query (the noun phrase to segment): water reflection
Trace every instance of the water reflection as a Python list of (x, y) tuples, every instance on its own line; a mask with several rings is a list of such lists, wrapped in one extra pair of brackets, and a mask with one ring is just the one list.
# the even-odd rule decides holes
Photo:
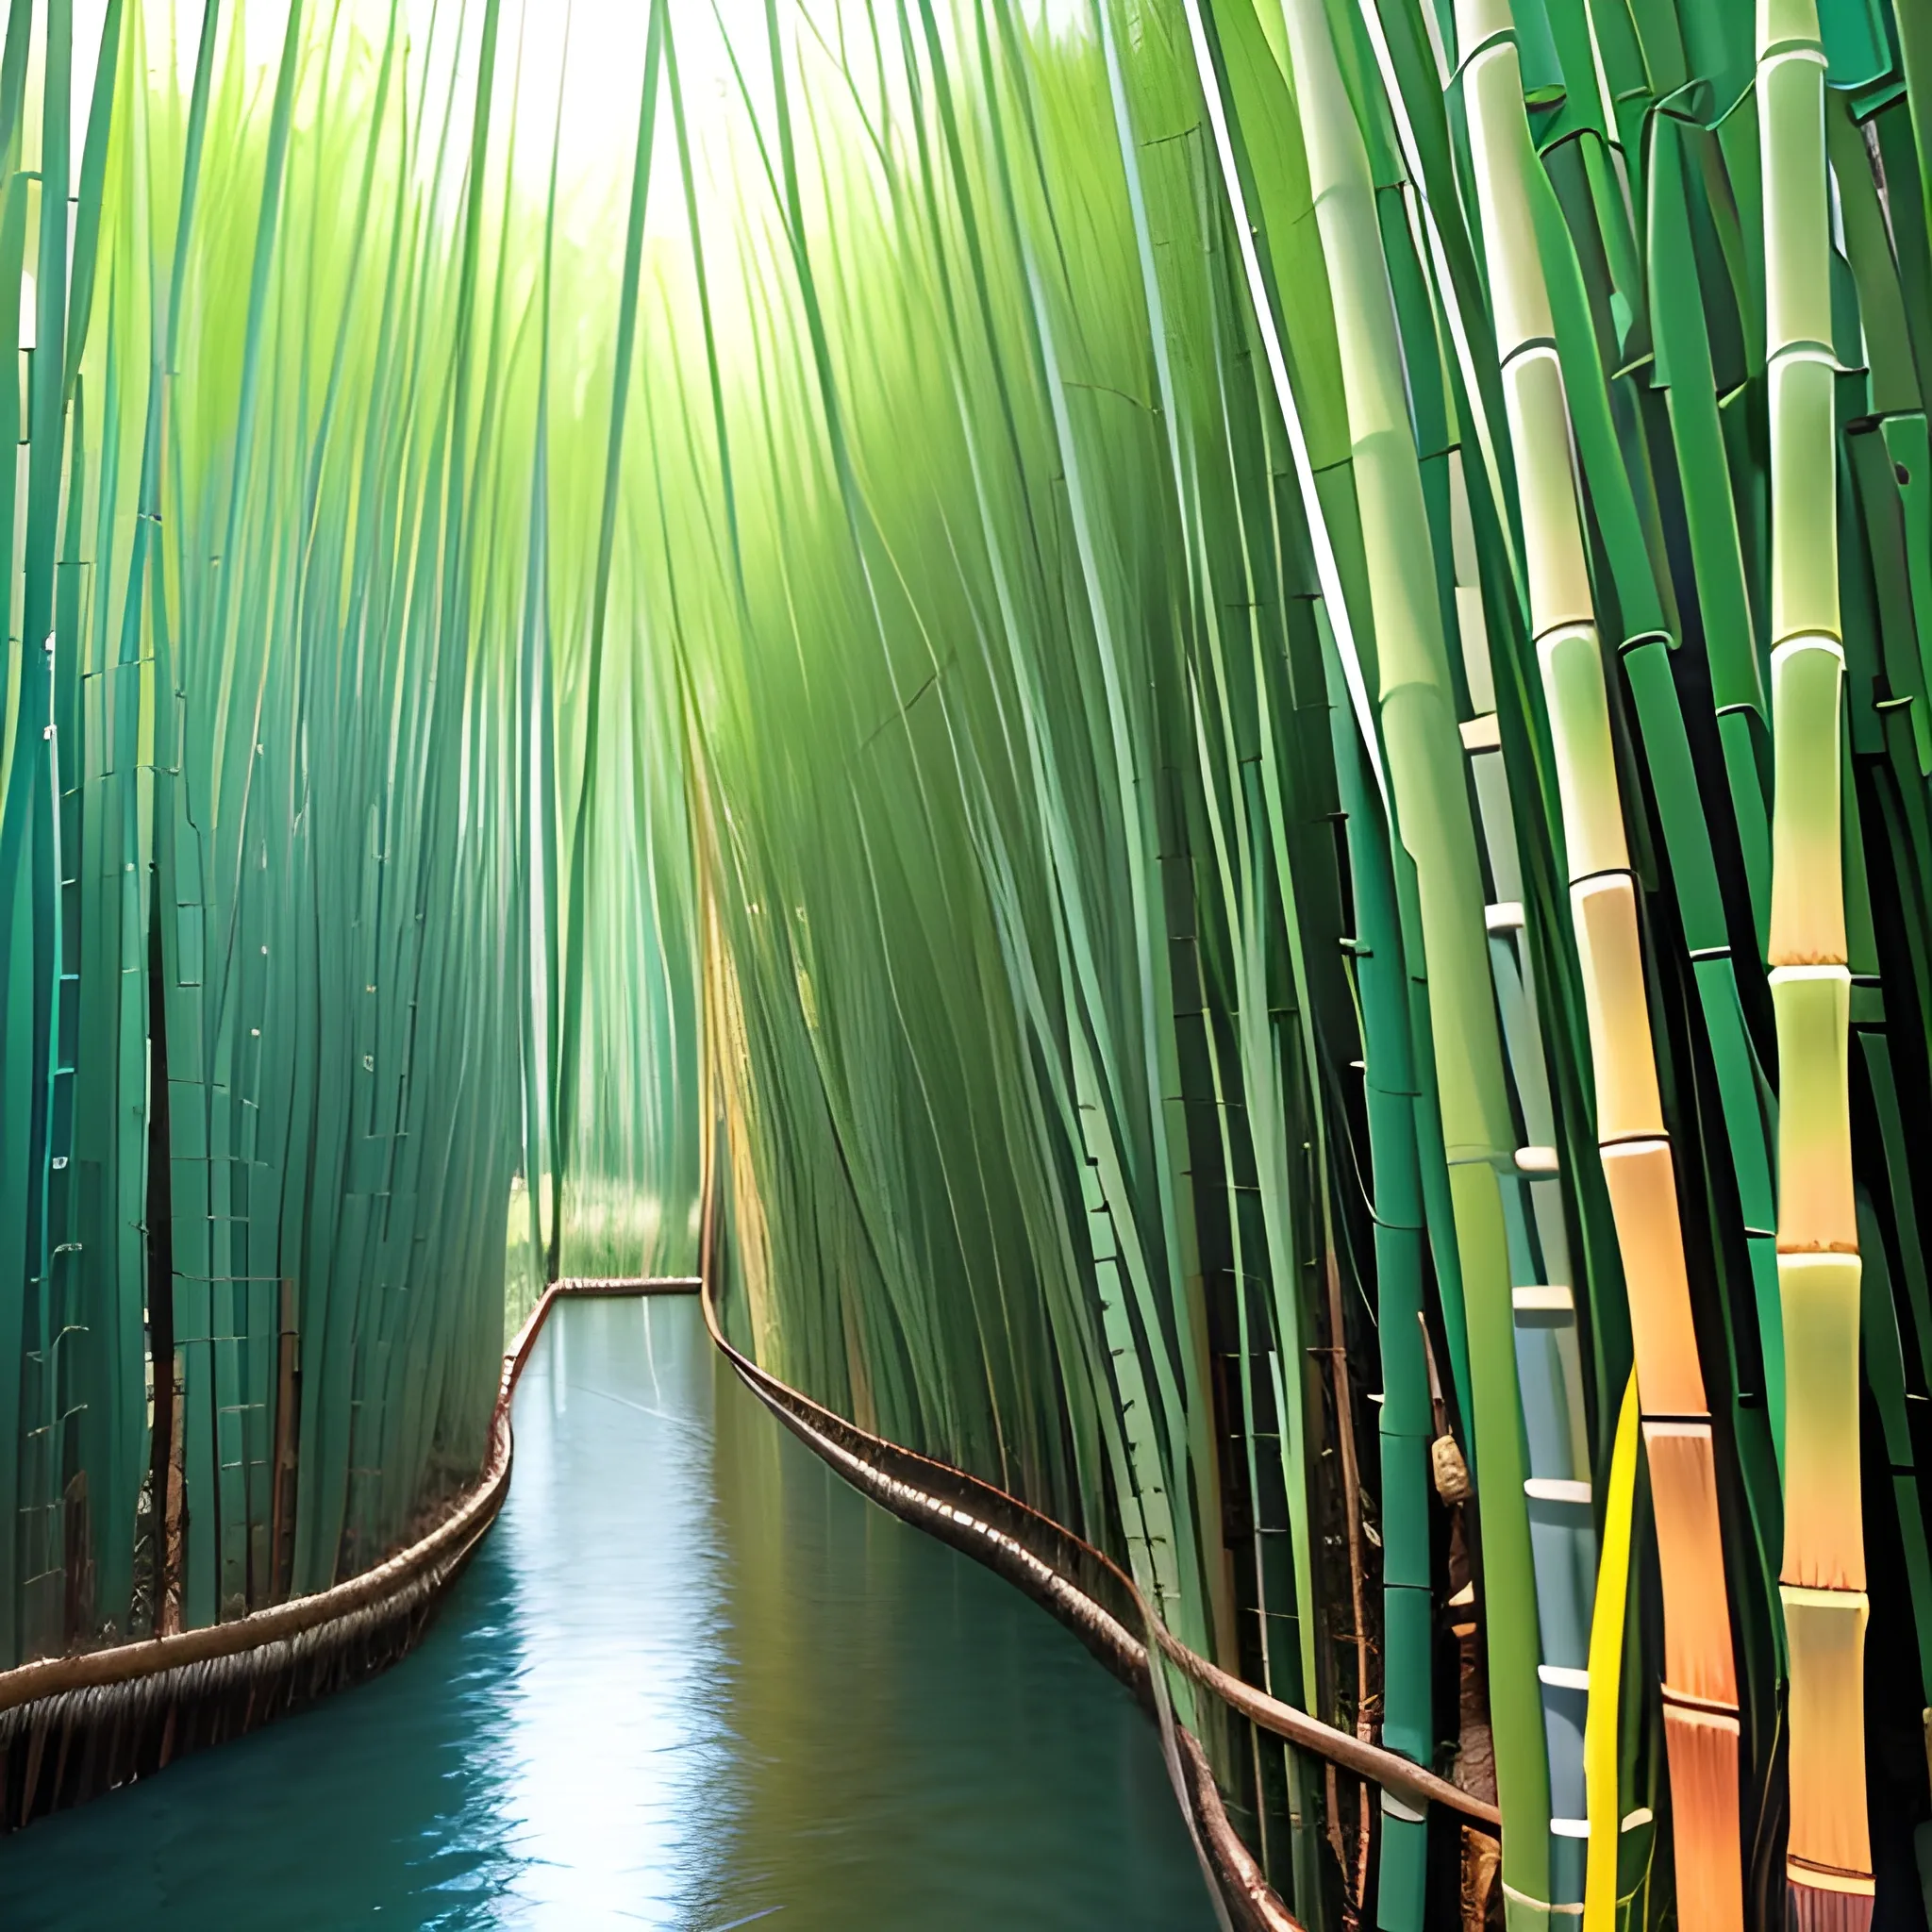
[(726, 1668), (725, 1557), (712, 1506), (713, 1360), (692, 1304), (616, 1300), (565, 1306), (551, 1322), (519, 1391), (516, 1476), (502, 1538), (525, 1628), (544, 1635), (526, 1646), (507, 1702), (505, 1803), (519, 1863), (503, 1917), (511, 1924), (695, 1925), (689, 1901), (709, 1868), (717, 1825), (729, 1807), (729, 1743), (716, 1690)]
[(519, 1391), (517, 1476), (503, 1519), (417, 1656), (370, 1688), (0, 1844), (0, 1922), (10, 1927), (646, 1926), (707, 1932), (772, 1922), (772, 1932), (1206, 1932), (1212, 1920), (1148, 1729), (1127, 1699), (1064, 1632), (991, 1574), (865, 1505), (788, 1436), (714, 1359), (692, 1303), (607, 1301), (565, 1306), (552, 1321)]

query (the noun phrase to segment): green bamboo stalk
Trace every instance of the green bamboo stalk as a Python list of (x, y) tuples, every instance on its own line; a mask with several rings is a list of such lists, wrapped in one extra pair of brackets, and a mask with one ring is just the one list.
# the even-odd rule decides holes
[[(1428, 1530), (1432, 1416), (1422, 1332), (1427, 1235), (1417, 1134), (1417, 1080), (1407, 1008), (1408, 986), (1386, 829), (1377, 823), (1360, 750), (1344, 724), (1345, 707), (1337, 705), (1336, 757), (1348, 833), (1359, 940), (1356, 952), (1356, 980), (1361, 1000), (1375, 1214), (1374, 1258), (1383, 1387), (1379, 1430), (1384, 1557), (1382, 1733), (1383, 1744), (1426, 1765), (1433, 1755), (1435, 1732), (1432, 1659), (1435, 1616)], [(1377, 1889), (1379, 1924), (1390, 1932), (1417, 1932), (1426, 1922), (1427, 1817), (1411, 1817), (1384, 1795)]]
[(1514, 1149), (1483, 918), (1484, 903), (1431, 558), (1418, 537), (1427, 522), (1403, 389), (1401, 356), (1367, 157), (1321, 8), (1294, 0), (1284, 8), (1314, 207), (1330, 277), (1379, 665), (1377, 703), (1387, 751), (1396, 832), (1415, 863), (1436, 1060), (1472, 1355), (1477, 1457), (1484, 1480), (1485, 1617), (1499, 1796), (1507, 1818), (1503, 1867), (1511, 1923), (1544, 1913), (1553, 1896), (1549, 1835), (1550, 1774), (1536, 1668), (1536, 1591), (1525, 1505), (1512, 1300), (1497, 1170), (1513, 1166)]
[(585, 972), (585, 937), (592, 826), (590, 808), (596, 792), (601, 736), (605, 641), (625, 425), (629, 404), (640, 272), (651, 169), (665, 17), (663, 0), (652, 0), (622, 279), (602, 509), (591, 616), (585, 735), (577, 799), (572, 825), (569, 884), (565, 904), (568, 927), (562, 957), (561, 1017), (552, 1123), (554, 1204), (545, 1277), (557, 1280), (560, 1259), (563, 1191), (571, 1175), (571, 1149), (576, 1123)]
[(1761, 0), (1756, 42), (1765, 237), (1765, 326), (1771, 443), (1771, 642), (1774, 772), (1770, 965), (1780, 1058), (1778, 1264), (1787, 1358), (1785, 1554), (1780, 1584), (1790, 1652), (1790, 1827), (1787, 1867), (1801, 1927), (1869, 1924), (1873, 1885), (1864, 1779), (1863, 1648), (1868, 1607), (1860, 1515), (1842, 1502), (1859, 1491), (1858, 1350), (1860, 1268), (1852, 1177), (1848, 1074), (1850, 990), (1840, 836), (1840, 692), (1843, 675), (1836, 529), (1835, 366), (1829, 280), (1829, 216), (1824, 115), (1824, 58), (1812, 0)]
[[(550, 660), (549, 561), (549, 471), (554, 264), (564, 93), (561, 71), (553, 125), (539, 284), (540, 342), (532, 443), (519, 687), (519, 849), (521, 856), (522, 1073), (524, 1091), (524, 1160), (531, 1265), (543, 1272), (549, 1250), (543, 1221), (546, 1178), (551, 1189), (550, 1215), (558, 1216), (554, 1126), (546, 1102), (554, 1091), (550, 1071), (557, 1062), (557, 889), (554, 675)], [(544, 942), (541, 983), (537, 972), (539, 933)], [(569, 36), (566, 29), (560, 65), (568, 65)]]

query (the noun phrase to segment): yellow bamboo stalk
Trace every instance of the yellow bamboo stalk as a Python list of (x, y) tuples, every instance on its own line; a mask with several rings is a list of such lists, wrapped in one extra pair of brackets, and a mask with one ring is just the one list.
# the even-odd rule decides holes
[[(756, 1115), (747, 1029), (736, 964), (723, 928), (717, 895), (718, 856), (708, 791), (698, 775), (686, 788), (693, 833), (694, 877), (700, 934), (702, 1199), (712, 1202), (721, 1165), (728, 1166), (734, 1216), (734, 1262), (745, 1291), (755, 1353), (762, 1365), (782, 1363), (782, 1340), (774, 1316), (769, 1229), (756, 1164), (754, 1132)], [(707, 1270), (712, 1262), (708, 1226), (702, 1256)]]
[[(1608, 704), (1574, 470), (1570, 416), (1533, 214), (1534, 152), (1507, 0), (1458, 0), (1457, 18), (1474, 176), (1497, 332), (1507, 432), (1519, 481), (1530, 622), (1551, 727), (1571, 889), (1572, 914), (1591, 1047), (1599, 1145), (1628, 1289), (1644, 1445), (1650, 1462), (1666, 1616), (1665, 1726), (1673, 1790), (1677, 1888), (1682, 1923), (1719, 1932), (1743, 1932), (1737, 1774), (1740, 1734), (1711, 1431), (1695, 1345), (1670, 1141), (1661, 1109), (1637, 911), (1609, 727)], [(1614, 1734), (1618, 1676), (1600, 1679), (1593, 1625), (1587, 1740), (1586, 1788), (1591, 1817), (1585, 1902), (1614, 1914), (1616, 1834), (1601, 1825), (1616, 1812), (1615, 1758), (1600, 1742)]]
[(1785, 1543), (1780, 1581), (1790, 1650), (1790, 1829), (1787, 1868), (1802, 1932), (1868, 1926), (1874, 1894), (1864, 1774), (1863, 1654), (1868, 1604), (1861, 1534), (1857, 1379), (1860, 1273), (1852, 1174), (1848, 1079), (1849, 978), (1842, 881), (1840, 711), (1843, 671), (1836, 551), (1835, 437), (1824, 56), (1815, 0), (1759, 0), (1757, 16), (1757, 90), (1763, 185), (1773, 526), (1772, 578), (1774, 783), (1770, 963), (1780, 1066), (1778, 1265), (1787, 1364)]
[(1589, 1658), (1591, 1691), (1587, 1712), (1584, 1744), (1589, 1832), (1583, 1932), (1617, 1932), (1619, 1818), (1618, 1753), (1618, 1711), (1632, 1541), (1639, 1430), (1639, 1406), (1634, 1374), (1626, 1385), (1615, 1441), (1592, 1619)]

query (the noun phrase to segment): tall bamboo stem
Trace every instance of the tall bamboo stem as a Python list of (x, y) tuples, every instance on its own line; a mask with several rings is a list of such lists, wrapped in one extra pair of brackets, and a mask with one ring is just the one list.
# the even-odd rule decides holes
[(1529, 1530), (1512, 1297), (1499, 1174), (1514, 1165), (1513, 1135), (1489, 959), (1481, 874), (1429, 548), (1425, 505), (1407, 400), (1400, 341), (1368, 158), (1320, 0), (1285, 0), (1284, 12), (1314, 208), (1330, 282), (1375, 639), (1378, 714), (1387, 749), (1397, 832), (1415, 863), (1438, 1078), (1471, 1346), (1476, 1450), (1483, 1480), (1486, 1625), (1499, 1799), (1507, 1820), (1503, 1868), (1511, 1923), (1542, 1920), (1550, 1903), (1550, 1782), (1537, 1661), (1537, 1601)]
[(1840, 689), (1844, 671), (1836, 551), (1835, 419), (1823, 50), (1815, 0), (1759, 0), (1757, 18), (1757, 87), (1765, 227), (1766, 339), (1771, 438), (1774, 799), (1770, 962), (1780, 1065), (1778, 1271), (1787, 1357), (1785, 1547), (1780, 1580), (1790, 1650), (1790, 1876), (1801, 1932), (1869, 1925), (1874, 1893), (1864, 1778), (1863, 1655), (1868, 1608), (1860, 1509), (1858, 1344), (1861, 1272), (1852, 1175), (1848, 1069), (1850, 985), (1840, 839)]
[[(1693, 1332), (1671, 1141), (1663, 1120), (1637, 911), (1609, 725), (1608, 702), (1574, 471), (1569, 408), (1533, 217), (1538, 160), (1530, 137), (1511, 12), (1496, 0), (1458, 0), (1457, 27), (1478, 208), (1497, 333), (1508, 434), (1519, 479), (1530, 624), (1553, 739), (1576, 945), (1591, 1041), (1599, 1145), (1629, 1297), (1642, 1432), (1651, 1469), (1666, 1611), (1665, 1734), (1673, 1784), (1677, 1891), (1684, 1923), (1725, 1932), (1743, 1928), (1737, 1774), (1740, 1729), (1710, 1423)], [(1591, 1844), (1593, 1858), (1615, 1857), (1615, 1840)], [(1616, 1697), (1614, 1682), (1591, 1691)]]

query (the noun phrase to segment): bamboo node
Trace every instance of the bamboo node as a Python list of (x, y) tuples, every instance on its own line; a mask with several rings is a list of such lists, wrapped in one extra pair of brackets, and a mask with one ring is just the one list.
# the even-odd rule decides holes
[(1872, 1895), (1875, 1890), (1875, 1881), (1873, 1874), (1840, 1869), (1807, 1860), (1795, 1855), (1787, 1855), (1787, 1877), (1793, 1884), (1862, 1895)]

